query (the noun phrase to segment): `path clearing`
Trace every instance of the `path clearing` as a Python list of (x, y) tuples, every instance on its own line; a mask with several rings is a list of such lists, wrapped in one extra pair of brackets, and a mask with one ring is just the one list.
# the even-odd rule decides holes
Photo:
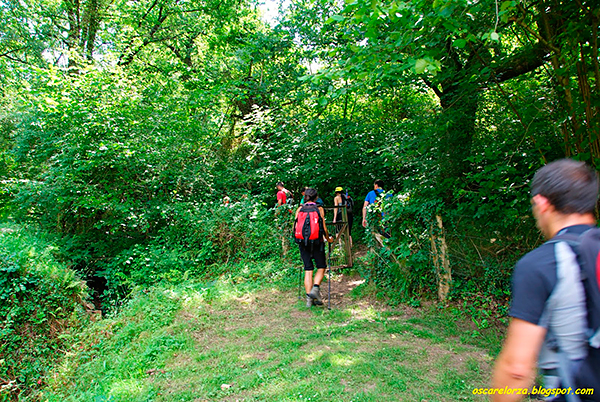
[[(184, 330), (192, 340), (191, 346), (175, 353), (165, 364), (164, 373), (148, 375), (147, 381), (156, 392), (156, 401), (305, 401), (440, 401), (485, 400), (472, 395), (473, 388), (486, 386), (491, 370), (491, 360), (486, 351), (462, 342), (460, 325), (450, 323), (440, 326), (420, 309), (401, 307), (394, 310), (367, 299), (355, 300), (348, 293), (362, 282), (357, 276), (337, 275), (332, 284), (332, 310), (314, 307), (307, 310), (294, 291), (265, 290), (217, 301), (205, 306), (190, 306), (178, 314), (174, 330)], [(454, 337), (447, 335), (456, 330)]]

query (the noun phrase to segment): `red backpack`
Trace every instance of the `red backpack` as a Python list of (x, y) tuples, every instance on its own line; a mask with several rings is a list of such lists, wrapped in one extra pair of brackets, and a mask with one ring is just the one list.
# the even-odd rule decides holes
[(313, 203), (309, 203), (302, 206), (298, 214), (295, 224), (294, 233), (295, 239), (297, 243), (303, 243), (306, 245), (310, 243), (320, 242), (324, 232), (323, 225), (323, 221), (317, 205)]

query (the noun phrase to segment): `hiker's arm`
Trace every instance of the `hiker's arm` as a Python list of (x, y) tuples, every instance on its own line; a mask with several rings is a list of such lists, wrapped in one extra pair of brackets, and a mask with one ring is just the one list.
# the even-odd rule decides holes
[[(542, 327), (520, 319), (513, 318), (508, 328), (505, 343), (495, 365), (492, 382), (492, 388), (499, 389), (509, 388), (516, 389), (529, 389), (533, 384), (536, 374), (537, 358), (546, 334), (546, 329)], [(504, 395), (496, 394), (491, 396), (491, 401), (496, 402), (506, 402), (519, 401), (523, 399), (523, 395), (517, 395), (515, 391), (512, 395), (502, 394)]]
[[(336, 206), (336, 207), (341, 204), (339, 198), (342, 198), (336, 196), (334, 199), (334, 206)], [(334, 208), (334, 213), (333, 222), (335, 222), (337, 221), (338, 209), (339, 208)]]
[(366, 216), (367, 212), (367, 208), (370, 202), (366, 201), (365, 200), (362, 211), (363, 218), (362, 222), (362, 226), (366, 228), (367, 226)]
[(325, 237), (326, 241), (331, 242), (334, 240), (332, 239), (330, 239), (325, 219), (324, 210), (322, 207), (318, 207), (318, 209), (323, 221), (323, 228), (325, 233)]

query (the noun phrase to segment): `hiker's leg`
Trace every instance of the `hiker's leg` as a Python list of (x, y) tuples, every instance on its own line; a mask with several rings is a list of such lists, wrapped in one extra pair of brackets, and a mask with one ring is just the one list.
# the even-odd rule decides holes
[(317, 268), (317, 273), (316, 273), (314, 282), (316, 285), (320, 285), (323, 279), (325, 271), (327, 267), (327, 259), (325, 251), (325, 245), (321, 245), (324, 247), (315, 250), (314, 255), (315, 264)]
[(325, 251), (325, 245), (321, 243), (321, 246), (313, 249), (313, 255), (317, 269), (314, 281), (314, 286), (308, 294), (311, 297), (315, 300), (315, 304), (322, 305), (322, 302), (320, 294), (320, 285), (323, 279), (324, 275), (327, 265), (327, 261)]
[(306, 292), (307, 293), (312, 289), (313, 283), (313, 271), (314, 267), (312, 259), (311, 245), (307, 246), (301, 243), (299, 247), (301, 258), (304, 264), (305, 276), (304, 280)]
[(304, 281), (306, 293), (308, 294), (311, 290), (313, 286), (313, 271), (312, 269), (310, 270), (305, 270), (305, 279)]
[(323, 279), (325, 272), (326, 268), (318, 268), (317, 271), (316, 276), (315, 274), (314, 284), (319, 285), (320, 285)]

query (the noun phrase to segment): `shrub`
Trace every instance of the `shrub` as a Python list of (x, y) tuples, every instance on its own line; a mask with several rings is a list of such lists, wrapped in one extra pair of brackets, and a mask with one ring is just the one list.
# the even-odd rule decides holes
[(256, 260), (266, 260), (281, 256), (281, 240), (274, 211), (266, 209), (264, 205), (251, 198), (246, 197), (226, 205), (220, 202), (181, 202), (166, 206), (162, 211), (162, 217), (166, 223), (156, 236), (145, 243), (140, 243), (120, 252), (115, 258), (99, 263), (100, 269), (97, 274), (107, 279), (106, 296), (123, 296), (136, 286), (148, 286), (162, 280), (178, 282), (191, 277), (208, 278), (214, 274), (211, 266), (230, 262)]
[(74, 272), (55, 258), (53, 243), (39, 234), (33, 235), (27, 230), (1, 227), (0, 235), (0, 399), (14, 399), (21, 394), (26, 394), (41, 383), (44, 373), (48, 370), (49, 362), (57, 357), (67, 341), (68, 334), (77, 329), (86, 315), (87, 288)]

